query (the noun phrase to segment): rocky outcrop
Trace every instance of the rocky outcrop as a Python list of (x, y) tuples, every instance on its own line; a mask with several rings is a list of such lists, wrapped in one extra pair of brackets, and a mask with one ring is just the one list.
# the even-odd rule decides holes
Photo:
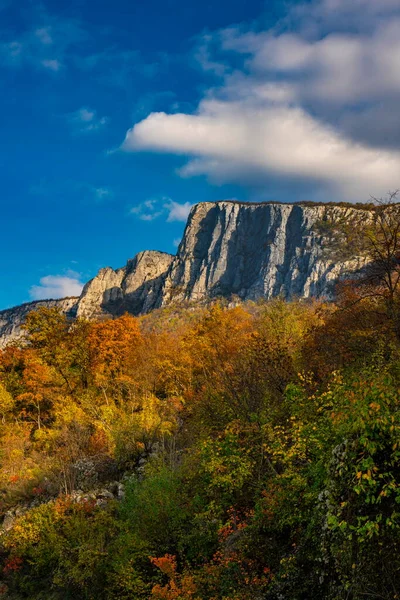
[[(195, 206), (190, 213), (184, 236), (166, 277), (158, 305), (163, 306), (184, 300), (200, 301), (206, 298), (235, 295), (244, 300), (280, 296), (285, 298), (332, 297), (334, 284), (342, 274), (357, 270), (363, 263), (355, 258), (349, 262), (336, 264), (327, 258), (322, 249), (322, 237), (315, 229), (315, 224), (322, 219), (326, 210), (325, 206), (289, 204), (248, 204), (228, 202), (202, 203)], [(329, 207), (331, 219), (335, 217), (335, 211), (342, 214), (345, 210), (349, 219), (365, 218), (366, 211), (354, 208)]]
[(166, 274), (173, 260), (173, 256), (162, 252), (152, 251), (145, 251), (140, 253), (134, 258), (128, 261), (127, 265), (120, 269), (114, 270), (109, 267), (100, 270), (97, 276), (86, 284), (78, 303), (77, 317), (94, 318), (105, 316), (117, 316), (127, 312), (134, 314), (146, 313), (155, 308), (158, 303)]
[(0, 349), (11, 342), (18, 340), (23, 334), (21, 327), (25, 320), (28, 313), (43, 306), (50, 307), (57, 307), (68, 316), (72, 318), (76, 317), (76, 313), (79, 297), (72, 297), (55, 300), (43, 300), (27, 303), (13, 308), (0, 311)]
[[(125, 496), (125, 484), (129, 477), (125, 477), (124, 481), (113, 481), (106, 483), (100, 488), (96, 488), (85, 491), (78, 489), (71, 491), (68, 495), (70, 501), (77, 504), (86, 503), (91, 503), (93, 506), (104, 507), (111, 502), (116, 501), (122, 501)], [(41, 489), (41, 494), (32, 500), (21, 501), (16, 505), (9, 509), (4, 513), (3, 519), (0, 525), (0, 537), (9, 531), (13, 529), (18, 519), (30, 511), (44, 504), (51, 504), (62, 494), (49, 494), (45, 488)]]
[(167, 271), (175, 257), (166, 253), (155, 251), (144, 251), (128, 261), (125, 267), (115, 270), (110, 267), (102, 268), (97, 275), (85, 285), (80, 298), (68, 298), (57, 300), (43, 300), (24, 304), (13, 308), (0, 311), (0, 348), (20, 338), (23, 334), (21, 327), (25, 320), (28, 313), (43, 306), (50, 307), (57, 307), (71, 318), (78, 317), (92, 319), (100, 318), (115, 317), (127, 312), (137, 315), (151, 311), (159, 304), (161, 291)]
[(329, 209), (332, 218), (338, 217), (353, 220), (355, 225), (361, 219), (368, 218), (368, 210), (353, 207), (314, 205), (307, 204), (247, 203), (224, 201), (213, 203), (201, 203), (194, 206), (189, 216), (185, 231), (176, 256), (156, 251), (144, 251), (129, 261), (125, 267), (115, 270), (109, 267), (100, 270), (97, 276), (86, 284), (80, 298), (37, 302), (0, 312), (0, 346), (21, 335), (21, 325), (29, 311), (43, 305), (58, 306), (69, 315), (93, 319), (112, 317), (128, 312), (136, 315), (147, 313), (153, 309), (184, 301), (202, 301), (214, 298), (235, 296), (244, 300), (251, 299), (280, 297), (287, 298), (332, 297), (336, 280), (364, 266), (356, 256), (352, 261), (336, 263), (327, 257), (323, 250), (323, 239), (315, 226)]

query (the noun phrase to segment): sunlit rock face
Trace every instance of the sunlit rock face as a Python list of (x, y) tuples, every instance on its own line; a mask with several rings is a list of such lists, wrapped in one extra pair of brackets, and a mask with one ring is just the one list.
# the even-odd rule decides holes
[(100, 270), (97, 276), (86, 284), (79, 300), (77, 312), (78, 317), (94, 318), (108, 315), (117, 316), (126, 312), (137, 314), (148, 312), (156, 306), (159, 300), (161, 290), (167, 271), (173, 261), (173, 256), (162, 252), (152, 251), (145, 251), (128, 261), (126, 266), (115, 271), (109, 267)]
[[(183, 239), (165, 279), (160, 300), (162, 306), (185, 300), (200, 300), (211, 297), (236, 295), (242, 299), (272, 298), (279, 296), (288, 299), (296, 297), (306, 298), (311, 297), (332, 296), (334, 284), (341, 275), (360, 267), (359, 261), (334, 264), (322, 251), (322, 237), (312, 228), (323, 216), (325, 207), (319, 206), (280, 204), (244, 204), (232, 202), (202, 203), (195, 206), (190, 214)], [(347, 210), (351, 213), (357, 210), (334, 207), (331, 212)]]
[[(355, 271), (363, 265), (356, 257), (351, 261), (334, 263), (323, 251), (323, 239), (315, 226), (324, 216), (325, 206), (301, 204), (223, 202), (197, 204), (192, 209), (176, 256), (156, 251), (143, 251), (128, 261), (125, 267), (115, 270), (109, 267), (101, 269), (97, 275), (85, 285), (80, 298), (74, 298), (34, 302), (0, 312), (0, 346), (21, 336), (21, 325), (29, 311), (42, 306), (57, 306), (71, 318), (80, 317), (91, 319), (116, 317), (126, 312), (136, 315), (147, 313), (154, 309), (186, 301), (203, 301), (219, 297), (236, 297), (243, 300), (279, 297), (287, 299), (317, 297), (333, 298), (335, 284), (339, 278)], [(331, 215), (357, 220), (368, 218), (368, 211), (340, 206), (329, 207)]]

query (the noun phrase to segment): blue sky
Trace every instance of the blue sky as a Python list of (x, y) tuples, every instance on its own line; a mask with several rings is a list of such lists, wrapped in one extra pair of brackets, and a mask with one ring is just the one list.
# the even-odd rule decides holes
[(400, 186), (400, 0), (311, 0), (302, 3), (258, 0), (185, 1), (80, 0), (36, 2), (0, 0), (0, 75), (3, 89), (0, 98), (0, 166), (2, 177), (2, 233), (0, 309), (33, 299), (79, 293), (81, 285), (104, 266), (119, 267), (142, 248), (175, 252), (190, 205), (200, 201), (221, 199), (298, 201), (303, 199), (364, 201)]

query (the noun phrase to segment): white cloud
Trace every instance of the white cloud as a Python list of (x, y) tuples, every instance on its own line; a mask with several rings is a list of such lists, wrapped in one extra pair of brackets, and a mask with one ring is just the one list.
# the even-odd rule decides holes
[(181, 204), (177, 202), (171, 200), (163, 206), (168, 210), (168, 215), (167, 220), (168, 222), (179, 221), (186, 222), (192, 206), (189, 202), (186, 202)]
[(95, 120), (95, 111), (86, 108), (82, 108), (77, 111), (75, 119), (76, 119), (80, 122), (85, 122), (83, 123), (92, 122), (94, 118)]
[(165, 218), (167, 222), (180, 221), (186, 221), (192, 205), (188, 202), (180, 204), (167, 197), (157, 198), (149, 199), (131, 208), (129, 212), (141, 220), (146, 221), (152, 221), (161, 217)]
[(80, 274), (70, 271), (65, 275), (48, 275), (41, 278), (39, 285), (33, 285), (29, 291), (30, 297), (34, 300), (53, 299), (62, 298), (70, 296), (79, 296), (82, 290), (84, 284), (80, 280)]
[(160, 199), (149, 199), (135, 206), (130, 209), (130, 213), (138, 218), (143, 221), (152, 221), (160, 217), (164, 213), (163, 208), (160, 204)]
[[(236, 181), (269, 181), (273, 178), (287, 179), (325, 190), (325, 197), (363, 200), (371, 194), (379, 196), (388, 189), (398, 189), (400, 181), (400, 126), (396, 135), (391, 135), (390, 142), (377, 134), (376, 124), (368, 124), (366, 115), (380, 113), (382, 120), (382, 131), (392, 130), (393, 109), (400, 101), (400, 5), (398, 0), (356, 0), (350, 4), (344, 0), (324, 0), (293, 7), (285, 22), (296, 21), (287, 34), (279, 25), (266, 31), (234, 27), (202, 37), (200, 43), (200, 60), (207, 72), (220, 63), (221, 55), (225, 52), (226, 69), (215, 71), (224, 75), (222, 84), (208, 90), (194, 113), (178, 113), (152, 112), (128, 131), (122, 148), (127, 151), (143, 150), (173, 153), (189, 157), (189, 161), (179, 170), (182, 176), (206, 175), (218, 183)], [(356, 15), (363, 19), (359, 30), (355, 30)], [(216, 48), (217, 62), (210, 50)]]
[(151, 115), (128, 132), (124, 148), (133, 150), (150, 149), (188, 154), (195, 157), (180, 171), (183, 176), (207, 174), (226, 181), (243, 179), (247, 174), (271, 174), (309, 179), (324, 183), (350, 198), (359, 198), (360, 194), (378, 193), (382, 187), (388, 188), (397, 186), (400, 172), (400, 152), (377, 151), (352, 142), (298, 108), (267, 106), (263, 108), (255, 108), (245, 102), (225, 102), (207, 101), (202, 103), (198, 114), (194, 115), (156, 113)]
[(81, 133), (86, 133), (95, 132), (101, 129), (108, 124), (108, 118), (103, 116), (104, 117), (98, 117), (96, 110), (86, 107), (82, 107), (76, 111), (67, 115), (67, 120), (75, 131)]
[(252, 33), (242, 33), (238, 30), (231, 29), (224, 42), (225, 48), (250, 55), (247, 66), (253, 75), (259, 78), (284, 77), (299, 101), (319, 99), (327, 103), (340, 105), (365, 100), (381, 99), (393, 94), (400, 94), (400, 18), (382, 21), (372, 34), (357, 34), (333, 32), (321, 38), (309, 40), (300, 34), (286, 33), (278, 35), (272, 32)]
[(209, 44), (213, 42), (213, 36), (206, 34), (201, 37), (200, 42), (197, 47), (194, 58), (199, 64), (204, 71), (208, 71), (218, 76), (224, 75), (227, 69), (226, 65), (213, 59), (209, 46)]
[(328, 27), (345, 30), (367, 31), (373, 29), (376, 24), (376, 20), (385, 17), (389, 17), (398, 13), (399, 9), (399, 4), (398, 0), (350, 0), (315, 0), (312, 2), (304, 2), (303, 4), (295, 5), (291, 8), (290, 15), (292, 21), (299, 18), (302, 30), (308, 33)]

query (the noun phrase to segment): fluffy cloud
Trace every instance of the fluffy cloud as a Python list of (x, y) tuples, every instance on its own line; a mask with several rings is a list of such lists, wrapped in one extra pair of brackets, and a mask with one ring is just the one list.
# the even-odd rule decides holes
[(397, 14), (399, 10), (399, 5), (398, 0), (353, 0), (350, 2), (347, 0), (313, 0), (313, 1), (296, 4), (292, 6), (289, 15), (289, 22), (298, 24), (304, 33), (318, 33), (323, 29), (332, 28), (345, 30), (370, 31), (374, 29), (376, 25), (376, 20), (385, 17), (387, 18)]
[(54, 299), (72, 296), (79, 296), (82, 290), (84, 284), (80, 280), (80, 274), (70, 271), (65, 275), (49, 275), (45, 276), (40, 279), (40, 284), (32, 286), (29, 291), (30, 296), (33, 300)]
[[(143, 150), (174, 153), (190, 157), (180, 171), (181, 176), (206, 175), (218, 182), (245, 181), (267, 182), (274, 178), (284, 178), (324, 190), (329, 197), (362, 200), (371, 195), (382, 195), (387, 189), (400, 187), (400, 127), (393, 129), (393, 110), (400, 100), (400, 6), (398, 0), (359, 0), (349, 3), (344, 0), (324, 0), (293, 7), (285, 19), (275, 27), (266, 31), (233, 27), (202, 38), (197, 51), (198, 59), (207, 73), (213, 71), (223, 81), (208, 90), (194, 113), (151, 113), (128, 131), (122, 148), (127, 151)], [(367, 116), (379, 115), (381, 128)], [(222, 56), (226, 62), (219, 68)], [(359, 18), (358, 31), (354, 26)]]
[(170, 200), (165, 206), (168, 212), (167, 222), (171, 222), (176, 221), (186, 222), (192, 206), (189, 202), (186, 202), (181, 204), (174, 201)]
[(384, 99), (400, 92), (400, 18), (392, 19), (383, 21), (372, 34), (331, 33), (321, 38), (311, 39), (304, 38), (301, 34), (286, 33), (278, 35), (270, 32), (254, 33), (244, 33), (234, 29), (228, 31), (224, 41), (224, 47), (250, 56), (248, 64), (251, 73), (260, 78), (266, 78), (278, 75), (285, 78), (287, 85), (291, 86), (294, 95), (299, 101), (318, 99), (331, 104), (341, 105), (368, 100)]
[(130, 214), (134, 215), (141, 220), (146, 221), (152, 221), (156, 219), (162, 215), (164, 211), (162, 205), (160, 208), (160, 200), (156, 199), (149, 199), (145, 201), (130, 209)]
[(143, 221), (152, 221), (160, 217), (164, 217), (167, 222), (179, 221), (186, 222), (189, 213), (192, 206), (189, 202), (180, 204), (167, 197), (163, 197), (161, 198), (149, 199), (130, 209), (130, 213)]
[(342, 195), (351, 198), (359, 198), (360, 194), (379, 194), (383, 181), (385, 187), (397, 187), (400, 170), (400, 152), (377, 151), (353, 142), (340, 135), (333, 129), (314, 119), (302, 109), (279, 106), (256, 108), (243, 103), (206, 101), (201, 105), (199, 113), (194, 115), (155, 113), (151, 115), (128, 132), (125, 144), (126, 150), (150, 149), (194, 155), (194, 159), (188, 162), (180, 173), (185, 176), (207, 174), (223, 180), (241, 180), (253, 175), (271, 174), (309, 179), (329, 185)]

